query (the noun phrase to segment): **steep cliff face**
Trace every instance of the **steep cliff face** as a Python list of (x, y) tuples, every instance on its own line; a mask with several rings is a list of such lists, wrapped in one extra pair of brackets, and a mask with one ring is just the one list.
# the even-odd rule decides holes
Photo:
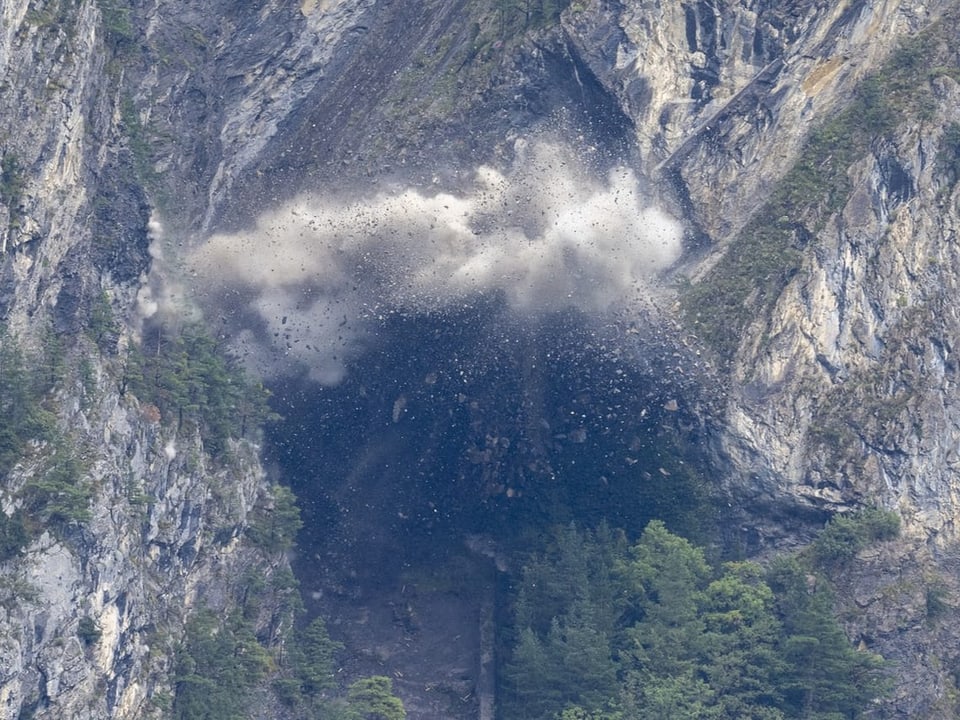
[(900, 510), (912, 533), (946, 546), (956, 542), (955, 456), (957, 420), (952, 400), (953, 342), (957, 328), (951, 301), (955, 279), (954, 218), (955, 188), (939, 152), (947, 143), (943, 132), (955, 121), (957, 83), (947, 76), (934, 81), (941, 106), (935, 117), (906, 126), (850, 169), (853, 191), (841, 210), (817, 238), (800, 271), (777, 302), (769, 322), (751, 331), (741, 363), (733, 427), (748, 444), (763, 448), (764, 464), (779, 471), (780, 487), (814, 505), (839, 508), (878, 499)]
[[(713, 67), (716, 89), (712, 103), (698, 99), (657, 115), (657, 125), (636, 114), (645, 137), (659, 139), (647, 153), (664, 158), (658, 167), (673, 183), (716, 248), (731, 240), (723, 262), (690, 265), (701, 291), (691, 326), (700, 329), (715, 323), (743, 330), (729, 345), (728, 410), (720, 439), (729, 469), (728, 486), (737, 503), (748, 509), (741, 531), (745, 546), (796, 542), (818, 516), (873, 504), (895, 509), (903, 517), (906, 537), (901, 545), (859, 558), (842, 586), (841, 604), (849, 610), (851, 635), (903, 662), (889, 716), (953, 717), (953, 676), (958, 644), (948, 624), (931, 616), (933, 607), (952, 607), (956, 589), (949, 580), (956, 543), (957, 430), (953, 349), (958, 328), (951, 300), (956, 280), (956, 55), (945, 35), (955, 9), (947, 4), (807, 4), (752, 13), (730, 6), (709, 17), (706, 28), (729, 28), (723, 37), (732, 57)], [(752, 267), (757, 286), (734, 293), (753, 314), (743, 323), (733, 318), (705, 320), (733, 285), (745, 279), (733, 268)], [(703, 7), (686, 7), (686, 37), (691, 66), (703, 65), (694, 54), (704, 34)], [(833, 172), (840, 178), (827, 196), (802, 184), (815, 167), (828, 167), (846, 153)], [(624, 104), (634, 101), (629, 61), (608, 80)], [(840, 117), (859, 82), (862, 93), (882, 89), (856, 106), (858, 118)], [(653, 106), (666, 79), (681, 77), (697, 96), (697, 80), (675, 71), (646, 90)], [(897, 36), (916, 32), (918, 40), (887, 63)], [(670, 40), (647, 40), (652, 46), (683, 47), (678, 30)], [(623, 39), (638, 30), (619, 9)], [(756, 44), (747, 47), (738, 37), (752, 27)], [(870, 112), (890, 113), (868, 131)], [(679, 22), (654, 26), (661, 37)], [(771, 266), (750, 255), (769, 251)], [(811, 140), (806, 129), (826, 128)], [(781, 244), (761, 245), (776, 236)]]
[[(138, 285), (151, 260), (147, 250), (149, 205), (141, 187), (116, 49), (104, 13), (111, 9), (93, 2), (3, 2), (0, 44), (0, 92), (3, 96), (2, 175), (0, 182), (0, 303), (6, 351), (16, 344), (28, 357), (58, 357), (56, 376), (41, 401), (50, 422), (46, 440), (29, 442), (3, 482), (2, 509), (9, 519), (26, 512), (30, 533), (21, 552), (6, 552), (2, 567), (2, 616), (0, 620), (0, 714), (4, 717), (142, 718), (162, 715), (169, 703), (174, 655), (190, 610), (208, 604), (221, 609), (231, 608), (240, 578), (253, 568), (272, 573), (267, 557), (242, 542), (249, 512), (268, 492), (254, 445), (239, 442), (214, 462), (197, 434), (124, 392), (124, 351), (135, 335), (121, 323), (132, 315)], [(30, 502), (54, 472), (67, 472), (57, 512)], [(99, 312), (102, 325), (98, 338), (89, 332), (90, 316)]]
[(504, 3), (433, 1), (402, 3), (366, 2), (313, 2), (199, 9), (191, 2), (164, 2), (134, 10), (151, 28), (135, 56), (126, 58), (135, 77), (130, 85), (165, 194), (176, 211), (170, 221), (188, 217), (181, 230), (187, 235), (247, 225), (262, 211), (301, 192), (322, 190), (331, 194), (367, 193), (401, 183), (443, 190), (463, 188), (477, 164), (511, 158), (515, 140), (544, 128), (574, 127), (582, 133), (583, 151), (629, 153), (629, 121), (556, 29), (523, 20), (514, 7), (505, 16)]
[(938, 17), (945, 3), (796, 2), (586, 3), (582, 12), (568, 12), (563, 20), (578, 52), (612, 93), (633, 122), (645, 169), (654, 177), (672, 183), (691, 220), (715, 242), (721, 243), (740, 229), (757, 208), (773, 184), (792, 163), (809, 129), (845, 104), (853, 87), (885, 58), (899, 38), (916, 31)]
[(26, 318), (38, 307), (53, 308), (59, 328), (76, 327), (76, 311), (89, 303), (93, 286), (88, 277), (100, 273), (130, 283), (146, 266), (146, 207), (141, 190), (133, 186), (117, 187), (111, 175), (123, 173), (125, 160), (117, 142), (119, 135), (113, 118), (119, 98), (111, 94), (105, 66), (107, 59), (100, 42), (100, 16), (94, 3), (58, 3), (46, 8), (24, 3), (4, 3), (4, 37), (1, 51), (4, 92), (8, 105), (3, 142), (3, 217), (0, 226), (4, 284), (3, 311), (9, 326), (20, 331), (26, 329)]
[[(957, 540), (957, 426), (954, 347), (958, 329), (952, 299), (956, 292), (956, 186), (954, 137), (958, 106), (957, 85), (951, 74), (925, 71), (916, 80), (925, 91), (918, 108), (848, 168), (849, 191), (804, 252), (797, 271), (772, 306), (769, 316), (751, 326), (737, 356), (726, 446), (740, 475), (736, 491), (767, 507), (786, 499), (797, 506), (832, 512), (873, 503), (896, 509), (903, 517), (907, 538), (901, 551), (886, 551), (881, 559), (863, 557), (854, 582), (847, 584), (849, 604), (863, 613), (854, 625), (893, 658), (909, 653), (915, 667), (902, 673), (898, 710), (905, 716), (951, 717), (957, 712), (950, 704), (952, 678), (941, 669), (956, 664), (957, 646), (948, 623), (928, 621), (928, 602), (919, 589), (940, 593), (952, 603), (956, 590), (949, 581)], [(956, 67), (953, 52), (942, 45), (937, 31), (925, 35), (924, 61), (934, 67)], [(926, 690), (930, 678), (936, 678), (937, 691)]]
[[(887, 717), (951, 717), (952, 668), (960, 657), (960, 636), (936, 611), (956, 602), (951, 562), (957, 539), (960, 424), (954, 351), (960, 320), (952, 303), (960, 271), (956, 245), (960, 143), (960, 72), (947, 33), (955, 4), (946, 0), (739, 2), (575, 1), (560, 14), (536, 16), (503, 2), (340, 0), (252, 3), (187, 1), (1, 0), (0, 85), (4, 120), (0, 143), (0, 314), (9, 333), (39, 352), (47, 328), (72, 340), (67, 372), (44, 400), (63, 434), (82, 452), (80, 485), (90, 490), (90, 519), (33, 537), (21, 556), (4, 561), (0, 626), (0, 703), (4, 717), (161, 717), (176, 645), (190, 607), (229, 608), (247, 569), (269, 574), (284, 564), (243, 542), (252, 507), (269, 495), (253, 444), (232, 444), (227, 460), (212, 460), (199, 437), (126, 392), (124, 352), (133, 343), (151, 302), (178, 290), (169, 280), (181, 254), (213, 232), (250, 226), (260, 213), (305, 190), (339, 195), (405, 184), (435, 192), (462, 190), (480, 163), (509, 166), (521, 137), (563, 138), (597, 171), (626, 162), (642, 177), (649, 193), (684, 217), (687, 243), (681, 268), (691, 281), (680, 302), (683, 317), (662, 331), (687, 341), (695, 382), (675, 384), (686, 407), (723, 407), (700, 421), (710, 432), (724, 497), (742, 509), (742, 546), (762, 551), (802, 542), (828, 514), (875, 503), (903, 516), (906, 539), (859, 558), (841, 586), (850, 635), (902, 662)], [(14, 515), (24, 486), (41, 475), (55, 453), (51, 443), (34, 443), (3, 484), (3, 510)], [(913, 76), (885, 66), (901, 39), (925, 32)], [(125, 324), (96, 340), (80, 332), (103, 299)], [(694, 395), (711, 385), (723, 388), (725, 400), (700, 403)], [(871, 104), (864, 81), (900, 102)], [(810, 150), (811, 133), (833, 118), (840, 120)], [(860, 125), (842, 113), (855, 100), (865, 115)], [(165, 227), (149, 248), (151, 212)], [(817, 189), (825, 167), (840, 181)], [(742, 312), (725, 318), (722, 298)]]
[[(4, 563), (3, 670), (0, 688), (5, 717), (16, 718), (33, 711), (35, 717), (161, 717), (171, 696), (174, 656), (189, 609), (212, 605), (226, 610), (243, 574), (265, 562), (242, 547), (240, 535), (263, 488), (263, 478), (254, 449), (240, 446), (230, 467), (211, 468), (196, 438), (180, 437), (128, 404), (118, 403), (110, 378), (104, 376), (100, 399), (88, 410), (63, 408), (63, 419), (74, 424), (71, 440), (90, 450), (83, 455), (84, 473), (74, 482), (92, 487), (91, 516), (81, 527), (43, 533), (26, 547), (22, 557)], [(18, 485), (42, 470), (39, 461), (22, 463), (7, 481), (6, 496), (15, 496)]]
[[(949, 127), (956, 122), (952, 57), (937, 32), (930, 32), (922, 62), (943, 69), (932, 81), (922, 70), (909, 81), (929, 88), (909, 101), (917, 106), (890, 132), (869, 142), (850, 166), (838, 169), (850, 179), (834, 212), (824, 209), (815, 193), (793, 207), (808, 215), (797, 218), (792, 243), (776, 249), (785, 257), (798, 248), (804, 252), (798, 273), (773, 302), (772, 318), (753, 324), (739, 346), (732, 384), (731, 428), (751, 437), (734, 463), (741, 469), (751, 467), (748, 446), (766, 455), (756, 466), (810, 487), (820, 484), (827, 504), (838, 474), (821, 466), (803, 481), (800, 465), (825, 461), (824, 453), (804, 443), (811, 422), (826, 433), (825, 425), (863, 428), (884, 422), (871, 405), (870, 416), (841, 419), (835, 411), (863, 408), (865, 392), (827, 402), (824, 383), (835, 388), (856, 375), (861, 386), (877, 374), (876, 402), (928, 403), (944, 395), (944, 381), (935, 368), (949, 367), (949, 350), (929, 350), (942, 359), (917, 357), (906, 365), (907, 344), (917, 350), (915, 334), (940, 333), (928, 343), (935, 348), (949, 347), (951, 312), (931, 307), (950, 295), (953, 172)], [(846, 105), (857, 82), (879, 72), (898, 40), (935, 24), (950, 3), (814, 3), (677, 5), (670, 8), (609, 4), (564, 16), (581, 52), (635, 120), (639, 145), (646, 149), (644, 167), (668, 181), (720, 253), (764, 207), (774, 189), (800, 155), (808, 133)], [(877, 437), (884, 433), (877, 428), (864, 434), (862, 451), (876, 448), (874, 480), (854, 491), (860, 499), (879, 493), (901, 501), (911, 483), (901, 484), (905, 468), (888, 465), (934, 451), (930, 446), (900, 455)], [(916, 431), (931, 439), (943, 437), (951, 412), (914, 408), (906, 413), (938, 424), (935, 432)], [(708, 255), (689, 267), (695, 279), (710, 273), (714, 260)], [(950, 496), (947, 480), (923, 502), (941, 503)], [(950, 464), (942, 453), (930, 466), (944, 473)], [(853, 143), (848, 135), (836, 134), (831, 143)], [(952, 527), (952, 511), (946, 510), (941, 521)], [(917, 526), (931, 527), (928, 517)]]
[[(750, 325), (736, 355), (731, 387), (729, 448), (743, 476), (767, 477), (773, 484), (757, 493), (781, 493), (784, 479), (816, 507), (880, 497), (900, 506), (933, 536), (954, 525), (949, 476), (952, 419), (947, 400), (952, 311), (946, 305), (952, 285), (953, 140), (951, 132), (956, 104), (952, 55), (936, 30), (923, 37), (923, 64), (942, 69), (932, 78), (919, 69), (909, 81), (925, 89), (906, 102), (914, 106), (888, 134), (872, 138), (840, 173), (849, 178), (826, 210), (814, 191), (789, 207), (808, 214), (795, 218), (790, 242), (771, 251), (783, 253), (783, 266), (793, 266), (789, 255), (799, 249), (804, 257), (779, 296), (757, 302), (745, 288), (744, 301), (757, 307), (772, 303), (771, 316)], [(636, 4), (599, 4), (563, 17), (578, 49), (633, 119), (648, 172), (661, 175), (688, 207), (697, 226), (720, 252), (757, 215), (772, 226), (785, 219), (761, 214), (774, 189), (800, 155), (809, 131), (845, 107), (857, 82), (880, 71), (899, 39), (935, 25), (950, 3), (807, 3), (781, 4), (678, 4), (667, 9)], [(848, 482), (836, 453), (861, 456), (855, 483)], [(695, 280), (712, 270), (710, 252), (689, 268)], [(840, 132), (830, 141), (840, 146), (857, 142)], [(747, 253), (734, 244), (729, 254)]]

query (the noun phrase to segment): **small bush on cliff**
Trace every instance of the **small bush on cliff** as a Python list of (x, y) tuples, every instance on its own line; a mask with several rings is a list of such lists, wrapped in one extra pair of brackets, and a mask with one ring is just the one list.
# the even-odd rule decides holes
[(102, 630), (95, 620), (91, 617), (85, 616), (79, 620), (77, 632), (78, 637), (86, 647), (91, 647), (97, 644), (102, 636)]
[(960, 123), (952, 122), (945, 128), (938, 153), (936, 158), (948, 186), (953, 187), (960, 179)]
[(88, 321), (84, 332), (95, 343), (102, 352), (109, 353), (115, 351), (119, 333), (119, 329), (109, 297), (105, 291), (101, 291), (91, 303)]
[(23, 172), (19, 162), (15, 155), (7, 153), (0, 160), (0, 201), (8, 210), (11, 226), (16, 226), (20, 217), (20, 205), (25, 185)]
[(115, 43), (130, 40), (135, 36), (130, 16), (132, 9), (120, 0), (98, 0), (97, 4), (101, 12), (103, 26), (109, 38)]
[(92, 515), (90, 505), (93, 494), (93, 487), (84, 477), (86, 471), (71, 444), (65, 438), (58, 438), (53, 442), (54, 451), (47, 462), (27, 480), (21, 492), (24, 508), (38, 530), (51, 525), (56, 529), (63, 529), (68, 526), (88, 522)]
[(11, 559), (18, 556), (30, 541), (31, 537), (21, 510), (17, 510), (10, 516), (0, 510), (0, 562)]
[(900, 519), (896, 513), (876, 508), (871, 508), (849, 515), (835, 515), (826, 525), (813, 544), (812, 549), (815, 560), (822, 565), (827, 567), (839, 565), (852, 559), (856, 554), (870, 543), (875, 541), (892, 539), (898, 536), (900, 531)]
[(495, 7), (496, 20), (500, 37), (504, 39), (517, 35), (533, 28), (548, 26), (558, 22), (561, 12), (570, 4), (570, 0), (496, 0)]

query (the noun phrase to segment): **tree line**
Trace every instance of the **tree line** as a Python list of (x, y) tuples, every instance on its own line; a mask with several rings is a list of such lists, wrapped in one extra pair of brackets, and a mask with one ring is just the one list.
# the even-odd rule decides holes
[(708, 563), (703, 550), (669, 531), (661, 521), (651, 521), (635, 545), (602, 524), (595, 532), (570, 526), (558, 529), (545, 551), (532, 557), (524, 569), (516, 596), (513, 623), (507, 643), (508, 660), (501, 677), (501, 717), (507, 720), (637, 720), (643, 718), (784, 720), (791, 718), (822, 720), (859, 717), (887, 688), (884, 660), (875, 653), (854, 648), (834, 617), (830, 584), (815, 571), (816, 551), (836, 562), (839, 537), (848, 535), (853, 543), (892, 536), (899, 529), (893, 514), (870, 510), (864, 517), (842, 519), (810, 556), (780, 557), (766, 567), (750, 562)]

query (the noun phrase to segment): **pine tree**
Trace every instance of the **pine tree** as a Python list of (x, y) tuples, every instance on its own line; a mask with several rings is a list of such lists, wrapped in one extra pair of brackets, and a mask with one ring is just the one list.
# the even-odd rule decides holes
[(26, 443), (30, 440), (43, 440), (49, 438), (54, 424), (53, 416), (42, 408), (41, 401), (44, 391), (39, 374), (28, 369), (24, 356), (17, 341), (0, 326), (0, 475), (7, 473), (20, 458)]
[(705, 628), (698, 612), (703, 589), (709, 577), (710, 570), (701, 551), (684, 539), (669, 532), (661, 521), (652, 521), (647, 526), (623, 570), (633, 595), (634, 614), (639, 618), (627, 632), (632, 696), (629, 704), (639, 715), (628, 712), (626, 716), (672, 717), (701, 717), (704, 706), (710, 701), (710, 689), (700, 677), (698, 662)]
[(848, 640), (834, 618), (832, 596), (826, 583), (812, 574), (795, 558), (776, 560), (769, 573), (769, 581), (777, 596), (777, 606), (782, 619), (784, 634), (779, 645), (779, 652), (786, 666), (781, 685), (785, 699), (784, 706), (789, 716), (804, 718), (857, 717), (870, 702), (884, 692), (883, 659), (873, 653), (857, 651)]
[(306, 628), (298, 643), (300, 650), (300, 657), (298, 663), (298, 670), (303, 682), (303, 690), (307, 695), (314, 696), (335, 687), (334, 670), (334, 658), (336, 653), (343, 648), (343, 644), (332, 640), (322, 619), (317, 617)]
[(375, 676), (358, 680), (349, 686), (347, 696), (347, 717), (351, 720), (405, 720), (406, 712), (400, 699), (393, 695), (392, 682), (389, 677), (381, 676)]
[(232, 720), (245, 716), (250, 695), (256, 683), (264, 677), (270, 665), (270, 658), (249, 627), (240, 617), (228, 618), (221, 623), (211, 610), (201, 610), (187, 624), (184, 641), (177, 655), (175, 671), (175, 697), (172, 714), (175, 720)]
[(783, 717), (779, 707), (781, 695), (777, 687), (778, 679), (786, 668), (777, 652), (777, 644), (783, 629), (774, 612), (774, 594), (763, 579), (762, 569), (753, 563), (729, 563), (724, 566), (724, 574), (708, 586), (704, 594), (702, 613), (705, 627), (703, 673), (715, 694), (715, 717), (734, 719), (766, 719)]
[(506, 668), (503, 701), (506, 717), (552, 718), (567, 706), (574, 705), (589, 713), (605, 711), (615, 706), (619, 696), (617, 681), (618, 664), (613, 655), (613, 639), (616, 633), (616, 623), (623, 609), (622, 583), (616, 571), (617, 562), (626, 547), (623, 537), (603, 525), (595, 532), (579, 531), (573, 524), (555, 529), (553, 540), (542, 555), (532, 557), (525, 568), (516, 607), (516, 626), (519, 633), (512, 657)]
[(651, 521), (631, 552), (632, 558), (625, 566), (624, 573), (633, 592), (635, 611), (642, 620), (629, 631), (631, 643), (628, 651), (644, 674), (681, 675), (689, 671), (696, 654), (697, 644), (704, 631), (702, 620), (698, 616), (700, 596), (711, 571), (701, 551), (682, 538), (670, 533), (661, 521)]
[(547, 719), (551, 718), (564, 707), (565, 701), (564, 689), (557, 676), (557, 668), (545, 646), (545, 642), (541, 641), (531, 628), (527, 627), (521, 632), (510, 662), (504, 672), (503, 696), (504, 718), (527, 718), (531, 720)]

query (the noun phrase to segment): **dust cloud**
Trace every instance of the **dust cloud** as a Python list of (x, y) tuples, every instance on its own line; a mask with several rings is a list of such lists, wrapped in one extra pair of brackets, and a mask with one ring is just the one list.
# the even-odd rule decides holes
[(535, 318), (572, 308), (597, 319), (636, 306), (655, 292), (657, 276), (680, 256), (682, 231), (678, 222), (646, 202), (633, 172), (619, 167), (598, 180), (578, 164), (570, 152), (551, 144), (520, 145), (513, 169), (505, 173), (486, 166), (475, 171), (470, 192), (459, 194), (408, 189), (339, 201), (309, 194), (260, 215), (255, 227), (236, 234), (215, 234), (186, 258), (188, 280), (201, 307), (216, 310), (237, 351), (253, 369), (268, 377), (306, 367), (314, 380), (333, 385), (343, 379), (350, 361), (373, 342), (372, 331), (385, 316), (398, 313), (413, 316), (459, 310), (478, 297), (500, 296), (516, 318)]

